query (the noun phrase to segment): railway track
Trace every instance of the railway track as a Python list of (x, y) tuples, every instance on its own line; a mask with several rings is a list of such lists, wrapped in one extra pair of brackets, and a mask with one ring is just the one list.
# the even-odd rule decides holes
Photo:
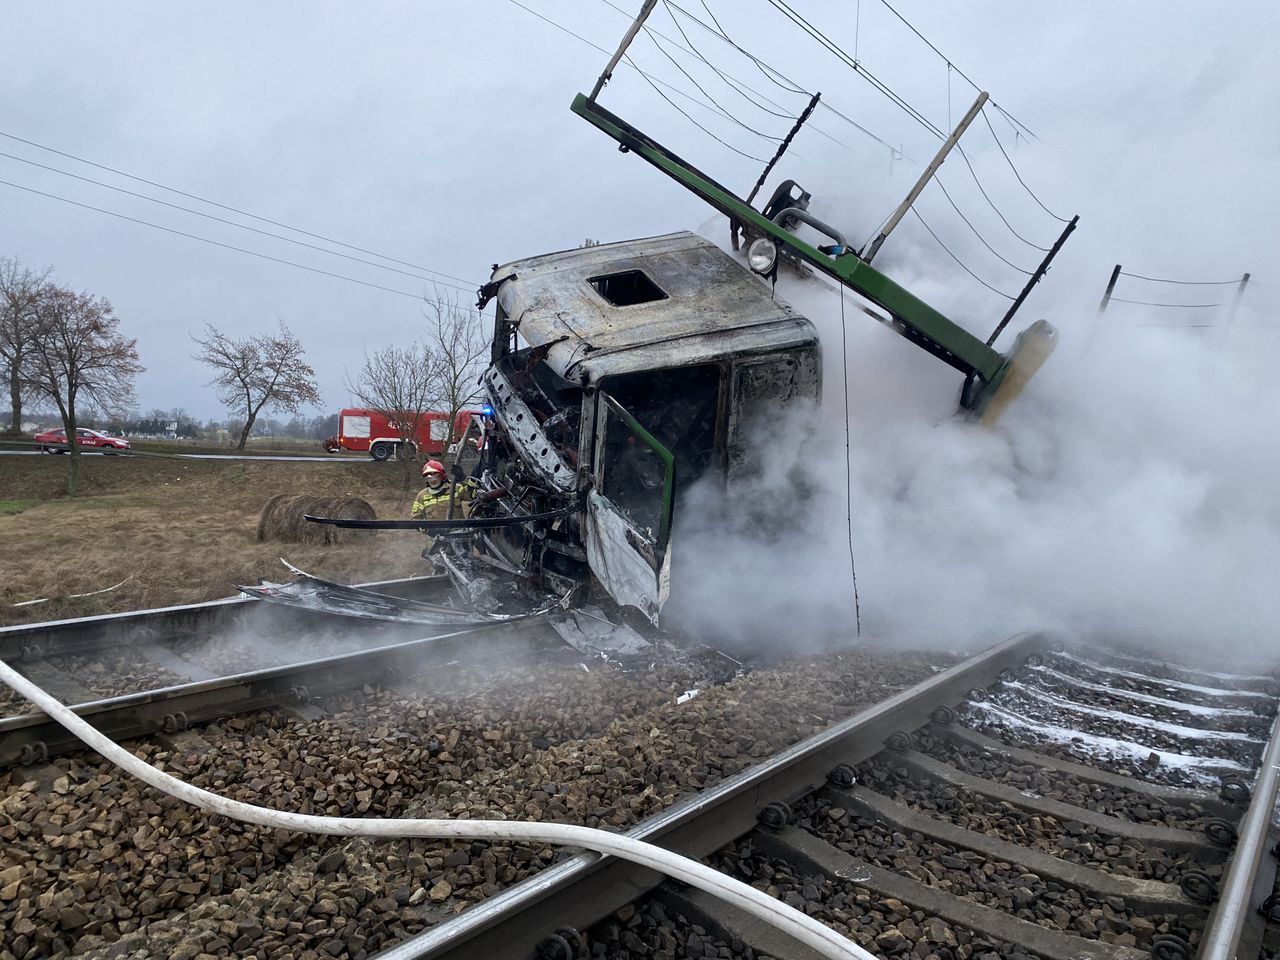
[[(835, 654), (800, 665), (723, 673), (699, 696), (671, 696), (696, 676), (687, 663), (624, 676), (567, 660), (544, 671), (523, 668), (480, 694), (442, 688), (391, 706), (382, 688), (475, 647), (477, 636), (456, 631), (433, 639), (376, 638), (377, 648), (111, 698), (78, 710), (115, 737), (159, 735), (159, 753), (180, 776), (272, 802), (263, 762), (248, 761), (239, 775), (218, 758), (228, 747), (284, 755), (298, 727), (298, 752), (320, 775), (305, 782), (364, 800), (314, 806), (348, 815), (449, 815), (560, 819), (608, 827), (711, 864), (815, 916), (878, 956), (1095, 958), (1268, 957), (1276, 953), (1257, 909), (1276, 884), (1268, 801), (1273, 803), (1275, 687), (1268, 676), (1205, 675), (1112, 652), (1055, 651), (1035, 634), (1013, 638), (969, 659)], [(759, 921), (621, 860), (516, 846), (405, 841), (393, 846), (298, 837), (285, 843), (261, 830), (232, 852), (272, 847), (246, 882), (192, 878), (179, 898), (177, 878), (138, 885), (169, 897), (111, 906), (107, 923), (79, 924), (76, 901), (39, 906), (36, 871), (0, 862), (0, 919), (25, 932), (0, 937), (0, 957), (234, 955), (344, 957), (804, 957), (802, 950)], [(250, 607), (227, 604), (227, 610), (173, 613), (146, 620), (28, 634), (26, 652), (40, 660), (91, 652), (127, 634), (169, 647), (238, 621)], [(42, 790), (90, 806), (104, 771), (74, 757), (54, 769), (65, 782), (36, 788), (15, 770), (0, 807), (0, 837), (8, 838)], [(0, 720), (0, 762), (42, 762), (76, 747), (39, 717)], [(352, 763), (325, 771), (325, 748), (358, 755), (356, 739), (307, 738), (336, 716), (362, 731), (378, 761), (363, 785)], [(183, 748), (176, 708), (192, 728), (220, 716), (248, 714), (238, 734), (225, 721), (200, 749)], [(526, 623), (483, 630), (498, 663), (532, 640)], [(169, 804), (149, 820), (158, 837), (183, 835), (194, 819)], [(459, 697), (485, 700), (481, 725), (448, 714)], [(412, 788), (393, 802), (382, 800), (391, 768)], [(316, 712), (309, 717), (260, 710), (302, 700)], [(224, 916), (228, 888), (237, 900), (238, 927)], [(46, 900), (64, 890), (43, 865)], [(81, 890), (86, 920), (96, 897)], [(0, 634), (0, 652), (23, 643)], [(29, 893), (31, 908), (4, 909)], [(270, 905), (297, 919), (270, 920)], [(423, 584), (399, 587), (422, 599)], [(415, 730), (404, 717), (428, 714)]]

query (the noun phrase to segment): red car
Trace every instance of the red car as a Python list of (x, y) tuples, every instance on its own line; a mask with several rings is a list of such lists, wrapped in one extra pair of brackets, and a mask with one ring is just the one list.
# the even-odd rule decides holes
[[(130, 449), (129, 442), (121, 438), (113, 437), (96, 430), (85, 428), (77, 428), (77, 443), (80, 448), (96, 449), (105, 454), (127, 453)], [(65, 429), (58, 428), (34, 434), (34, 440), (44, 453), (65, 453), (68, 447)]]

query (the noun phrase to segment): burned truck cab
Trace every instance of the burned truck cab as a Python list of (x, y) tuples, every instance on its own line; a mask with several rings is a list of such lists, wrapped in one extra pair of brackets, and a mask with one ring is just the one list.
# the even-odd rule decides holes
[(604, 591), (617, 605), (634, 608), (655, 625), (670, 593), (672, 559), (683, 497), (698, 484), (718, 484), (730, 491), (760, 468), (755, 427), (793, 403), (820, 399), (820, 349), (814, 325), (774, 297), (770, 285), (706, 239), (684, 232), (653, 238), (593, 246), (521, 260), (497, 267), (486, 290), (498, 301), (491, 364), (483, 377), (490, 412), (483, 457), (476, 472), (497, 516), (565, 511), (555, 522), (506, 527), (484, 538), (493, 563), (508, 565), (550, 593)]

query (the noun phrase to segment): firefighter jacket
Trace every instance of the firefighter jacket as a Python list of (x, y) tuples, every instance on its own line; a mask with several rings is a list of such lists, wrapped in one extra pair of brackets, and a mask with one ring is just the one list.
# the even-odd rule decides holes
[(457, 493), (456, 502), (460, 516), (463, 502), (471, 499), (471, 484), (455, 484), (446, 483), (437, 488), (425, 487), (418, 494), (414, 501), (411, 512), (411, 519), (447, 519), (450, 491), (456, 488)]

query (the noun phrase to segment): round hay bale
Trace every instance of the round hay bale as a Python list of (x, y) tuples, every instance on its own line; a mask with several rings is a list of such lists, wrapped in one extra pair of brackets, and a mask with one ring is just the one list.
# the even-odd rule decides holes
[(350, 519), (376, 519), (376, 513), (368, 501), (355, 497), (319, 497), (279, 494), (269, 499), (262, 508), (257, 530), (257, 541), (315, 544), (335, 544), (356, 541), (371, 536), (373, 531), (347, 529), (309, 522), (304, 519), (305, 515)]

